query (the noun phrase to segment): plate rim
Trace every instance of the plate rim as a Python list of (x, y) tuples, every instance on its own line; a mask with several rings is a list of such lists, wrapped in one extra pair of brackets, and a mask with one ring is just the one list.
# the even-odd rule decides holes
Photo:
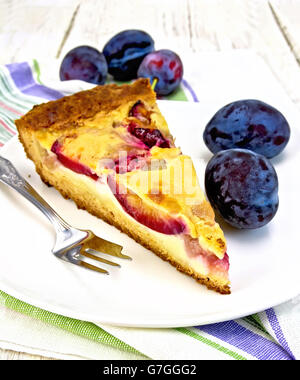
[[(132, 323), (132, 318), (128, 321), (124, 320), (120, 324), (120, 321), (113, 318), (106, 319), (102, 319), (82, 312), (70, 311), (63, 307), (44, 304), (43, 302), (37, 301), (32, 297), (24, 295), (13, 289), (11, 291), (9, 286), (2, 286), (2, 282), (0, 278), (0, 287), (3, 292), (21, 301), (46, 311), (70, 318), (98, 324), (108, 325), (118, 327), (143, 328), (173, 328), (198, 326), (223, 322), (230, 320), (234, 320), (264, 311), (270, 308), (275, 307), (291, 300), (299, 295), (299, 291), (295, 292), (288, 296), (284, 296), (279, 300), (275, 302), (267, 302), (259, 307), (249, 308), (249, 310), (243, 310), (243, 312), (237, 312), (233, 314), (229, 311), (218, 313), (209, 314), (199, 317), (193, 317), (185, 318), (181, 321), (176, 318), (176, 322), (136, 322)], [(227, 295), (228, 298), (231, 295)]]

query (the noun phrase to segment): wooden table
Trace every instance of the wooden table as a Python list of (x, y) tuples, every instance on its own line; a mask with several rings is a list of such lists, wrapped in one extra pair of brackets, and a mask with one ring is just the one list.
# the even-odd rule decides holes
[[(263, 57), (294, 103), (300, 108), (300, 0), (132, 0), (0, 0), (0, 64), (35, 58), (44, 62), (60, 59), (72, 48), (86, 43), (101, 50), (108, 39), (118, 32), (125, 29), (142, 29), (150, 33), (156, 42), (156, 48), (168, 48), (179, 52), (227, 51), (237, 49), (252, 49)], [(0, 359), (43, 359), (45, 358), (0, 349)]]

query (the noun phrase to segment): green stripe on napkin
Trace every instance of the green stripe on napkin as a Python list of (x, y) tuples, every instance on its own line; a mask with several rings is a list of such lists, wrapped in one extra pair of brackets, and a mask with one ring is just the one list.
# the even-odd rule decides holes
[(89, 339), (96, 342), (108, 345), (121, 350), (141, 356), (141, 359), (146, 359), (148, 358), (133, 348), (107, 332), (93, 323), (67, 317), (41, 309), (19, 300), (0, 290), (0, 299), (2, 299), (0, 304), (8, 308), (50, 324), (67, 331)]

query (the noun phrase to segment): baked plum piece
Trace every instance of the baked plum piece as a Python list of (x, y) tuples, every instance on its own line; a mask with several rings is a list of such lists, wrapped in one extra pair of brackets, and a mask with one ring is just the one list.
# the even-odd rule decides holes
[(235, 148), (248, 149), (265, 156), (269, 158), (276, 156), (283, 151), (289, 140), (290, 136), (290, 128), (288, 123), (283, 114), (273, 107), (259, 100), (249, 99), (233, 102), (221, 108), (212, 118), (206, 126), (203, 136), (205, 143), (212, 153), (216, 153), (222, 150)]
[(108, 178), (108, 184), (114, 195), (125, 211), (137, 221), (142, 224), (155, 231), (168, 235), (175, 235), (183, 233), (187, 231), (187, 227), (183, 219), (179, 216), (159, 210), (148, 205), (136, 194), (130, 190), (122, 187), (115, 179), (114, 175), (110, 175)]
[(206, 167), (205, 178), (205, 184), (207, 196), (212, 205), (228, 223), (237, 228), (242, 229), (253, 229), (261, 227), (270, 222), (277, 212), (279, 202), (278, 195), (278, 180), (276, 172), (270, 161), (265, 157), (249, 150), (239, 149), (231, 149), (217, 153), (210, 161)]
[(171, 146), (170, 145), (169, 141), (165, 139), (165, 138), (160, 131), (161, 130), (156, 129), (144, 128), (140, 127), (136, 124), (133, 122), (131, 122), (128, 127), (128, 130), (131, 135), (135, 137), (142, 142), (145, 146), (145, 147), (150, 149), (154, 146), (157, 146), (163, 148), (168, 148)]

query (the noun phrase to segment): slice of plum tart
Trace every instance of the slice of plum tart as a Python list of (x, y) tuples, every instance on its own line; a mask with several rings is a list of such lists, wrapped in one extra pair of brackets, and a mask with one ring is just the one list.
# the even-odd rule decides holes
[(182, 272), (192, 277), (209, 288), (223, 294), (230, 294), (229, 263), (224, 235), (220, 227), (216, 222), (213, 210), (200, 187), (191, 158), (181, 152), (180, 148), (176, 147), (165, 120), (157, 107), (155, 94), (147, 79), (139, 79), (132, 83), (120, 86), (113, 84), (101, 86), (53, 101), (36, 106), (16, 122), (20, 140), (28, 157), (34, 162), (38, 173), (44, 182), (55, 187), (64, 197), (72, 199), (79, 207), (115, 226)]

